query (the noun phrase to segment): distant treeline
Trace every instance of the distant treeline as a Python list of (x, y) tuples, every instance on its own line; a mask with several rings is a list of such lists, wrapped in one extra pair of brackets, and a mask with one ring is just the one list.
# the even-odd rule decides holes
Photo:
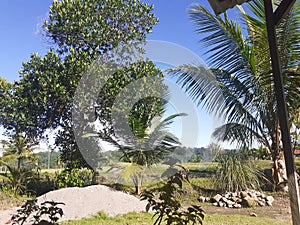
[[(46, 169), (48, 168), (48, 164), (50, 163), (49, 168), (58, 168), (60, 163), (59, 162), (59, 157), (60, 153), (58, 152), (52, 151), (54, 152), (50, 152), (50, 156), (49, 154), (48, 152), (39, 152), (35, 154), (38, 156), (38, 161), (37, 159), (38, 165), (41, 169)], [(50, 157), (50, 161), (49, 158), (49, 156)]]

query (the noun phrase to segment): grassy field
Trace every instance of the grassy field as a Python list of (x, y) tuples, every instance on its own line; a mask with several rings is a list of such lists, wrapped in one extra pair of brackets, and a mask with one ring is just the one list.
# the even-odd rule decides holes
[[(112, 218), (100, 212), (99, 215), (86, 219), (76, 221), (72, 221), (60, 223), (62, 225), (153, 225), (155, 219), (152, 219), (152, 214), (148, 213), (141, 214), (137, 213), (129, 213), (125, 215)], [(292, 224), (285, 221), (279, 221), (272, 219), (261, 217), (256, 217), (236, 215), (226, 215), (215, 214), (211, 215), (206, 215), (203, 224), (206, 225), (256, 225), (254, 224), (261, 225), (285, 225)]]

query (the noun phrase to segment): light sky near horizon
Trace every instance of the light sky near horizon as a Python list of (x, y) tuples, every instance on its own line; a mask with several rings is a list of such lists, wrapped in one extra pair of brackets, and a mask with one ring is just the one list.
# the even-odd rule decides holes
[[(9, 81), (19, 80), (19, 76), (18, 72), (21, 68), (24, 61), (28, 61), (31, 54), (36, 52), (43, 56), (51, 46), (42, 35), (41, 30), (41, 26), (47, 15), (49, 8), (53, 0), (1, 0), (0, 15), (0, 29), (2, 33), (0, 36), (0, 77), (4, 77)], [(160, 40), (175, 43), (191, 50), (201, 58), (204, 58), (203, 50), (199, 44), (199, 37), (195, 32), (195, 28), (192, 23), (188, 18), (187, 9), (192, 3), (198, 3), (203, 4), (206, 8), (210, 9), (208, 1), (204, 0), (193, 1), (185, 0), (174, 0), (170, 1), (164, 0), (142, 0), (142, 2), (146, 2), (150, 4), (154, 4), (154, 15), (160, 19), (158, 25), (154, 26), (153, 33), (146, 37), (150, 40)], [(199, 137), (196, 145), (199, 147), (207, 146), (210, 141), (210, 135), (212, 130), (219, 122), (213, 119), (209, 116), (200, 108), (198, 112), (199, 128)], [(173, 128), (179, 132), (182, 124), (176, 123)], [(230, 11), (232, 17), (236, 17), (235, 11)], [(190, 132), (194, 132), (192, 129)]]

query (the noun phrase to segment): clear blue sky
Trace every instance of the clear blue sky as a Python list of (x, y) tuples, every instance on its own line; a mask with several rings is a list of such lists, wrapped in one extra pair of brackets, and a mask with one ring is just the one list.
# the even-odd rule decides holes
[[(43, 21), (46, 17), (50, 6), (53, 0), (1, 0), (0, 15), (0, 28), (1, 32), (0, 39), (0, 76), (5, 78), (10, 81), (19, 79), (18, 71), (21, 69), (23, 61), (28, 61), (30, 54), (36, 52), (41, 55), (45, 54), (50, 46), (43, 38), (40, 32)], [(198, 43), (199, 37), (196, 33), (192, 23), (190, 22), (186, 11), (189, 5), (197, 2), (203, 4), (206, 8), (210, 8), (208, 1), (204, 0), (193, 1), (185, 0), (144, 0), (144, 2), (155, 5), (154, 13), (159, 19), (159, 23), (154, 28), (153, 33), (148, 36), (148, 39), (162, 40), (176, 43), (190, 49), (202, 58), (202, 51)], [(204, 146), (208, 144), (209, 131), (212, 126), (212, 122), (208, 118), (200, 109), (199, 119), (202, 124), (200, 132), (204, 136), (198, 143), (199, 146)]]

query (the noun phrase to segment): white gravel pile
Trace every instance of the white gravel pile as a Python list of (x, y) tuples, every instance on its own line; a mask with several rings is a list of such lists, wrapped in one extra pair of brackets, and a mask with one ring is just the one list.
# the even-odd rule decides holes
[[(50, 201), (61, 202), (65, 203), (65, 205), (59, 205), (63, 210), (64, 214), (62, 218), (58, 221), (75, 220), (91, 216), (96, 214), (100, 211), (105, 211), (109, 216), (114, 216), (118, 214), (125, 214), (129, 212), (140, 212), (145, 211), (145, 209), (147, 202), (141, 201), (137, 198), (133, 196), (120, 191), (117, 191), (106, 186), (100, 185), (91, 186), (82, 188), (72, 187), (74, 188), (66, 188), (49, 192), (42, 196), (38, 197), (38, 202)], [(5, 224), (10, 218), (12, 211), (7, 210), (0, 212), (0, 225)]]

